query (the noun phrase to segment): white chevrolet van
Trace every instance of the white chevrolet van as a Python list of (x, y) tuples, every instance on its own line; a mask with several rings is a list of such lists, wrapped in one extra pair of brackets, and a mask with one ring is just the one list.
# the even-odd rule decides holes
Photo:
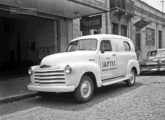
[(98, 87), (106, 86), (120, 82), (125, 82), (129, 86), (133, 86), (135, 83), (136, 75), (138, 75), (140, 70), (139, 71), (139, 66), (134, 48), (132, 41), (128, 38), (120, 36), (114, 35), (101, 34), (99, 35), (94, 35), (84, 36), (74, 39), (69, 43), (67, 47), (66, 52), (50, 55), (42, 59), (41, 63), (40, 65), (32, 66), (29, 70), (30, 77), (31, 83), (27, 86), (29, 90), (36, 91), (44, 93), (49, 92), (53, 92), (57, 93), (62, 92), (74, 92), (75, 97), (78, 101), (83, 102), (89, 101), (91, 98), (95, 89)]

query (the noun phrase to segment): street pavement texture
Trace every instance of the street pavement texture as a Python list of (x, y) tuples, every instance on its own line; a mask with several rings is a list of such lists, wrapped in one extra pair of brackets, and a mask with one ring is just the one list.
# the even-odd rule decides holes
[(41, 106), (34, 107), (26, 110), (20, 111), (6, 115), (0, 116), (0, 120), (165, 120), (165, 77), (163, 76), (148, 76), (150, 77), (142, 76), (137, 77), (137, 81), (142, 83), (143, 85), (142, 86), (135, 89), (119, 96), (117, 96), (113, 98), (108, 98), (101, 102), (90, 107), (89, 108), (78, 111), (73, 111), (54, 109)]
[(27, 84), (31, 82), (30, 81), (29, 76), (25, 75), (21, 76), (14, 76), (13, 78), (10, 76), (0, 77), (0, 100), (6, 97), (14, 96), (16, 95), (20, 95), (24, 94), (31, 93), (31, 92), (27, 90)]

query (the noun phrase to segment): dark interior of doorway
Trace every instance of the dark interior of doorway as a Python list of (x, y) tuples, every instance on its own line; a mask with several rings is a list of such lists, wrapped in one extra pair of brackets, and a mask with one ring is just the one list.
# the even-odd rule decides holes
[(26, 25), (25, 21), (11, 18), (0, 17), (0, 75), (13, 74), (17, 74), (15, 73), (22, 74), (27, 74), (27, 70), (30, 65), (32, 64), (30, 61), (22, 60), (22, 54), (26, 53), (27, 50), (23, 48), (25, 43), (23, 43), (24, 38), (24, 34)]

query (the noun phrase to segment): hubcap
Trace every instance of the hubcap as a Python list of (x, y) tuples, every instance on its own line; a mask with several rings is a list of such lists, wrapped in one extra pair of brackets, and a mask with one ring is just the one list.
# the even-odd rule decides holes
[(81, 86), (81, 93), (83, 98), (85, 98), (89, 97), (89, 96), (91, 93), (91, 85), (89, 81), (84, 81)]

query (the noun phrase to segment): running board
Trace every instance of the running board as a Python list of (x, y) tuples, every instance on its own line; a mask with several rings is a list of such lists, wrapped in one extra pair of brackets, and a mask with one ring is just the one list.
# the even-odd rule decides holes
[(102, 81), (102, 85), (105, 86), (117, 83), (122, 82), (129, 79), (129, 77), (121, 77), (123, 78), (111, 79), (106, 79), (106, 81)]

